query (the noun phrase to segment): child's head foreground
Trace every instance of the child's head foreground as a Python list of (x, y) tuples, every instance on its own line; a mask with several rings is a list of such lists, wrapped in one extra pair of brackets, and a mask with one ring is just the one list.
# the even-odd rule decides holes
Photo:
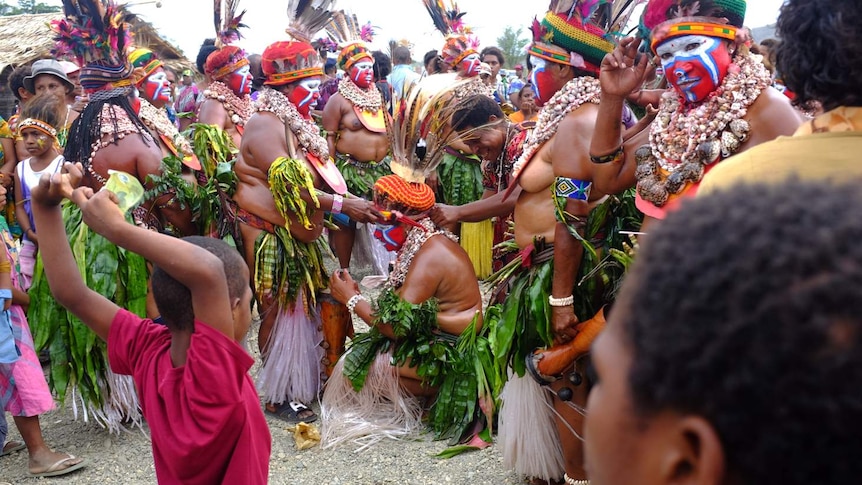
[[(182, 239), (187, 242), (205, 249), (219, 258), (223, 263), (226, 276), (234, 323), (234, 339), (239, 342), (245, 337), (251, 321), (250, 309), (252, 292), (249, 283), (249, 270), (241, 255), (233, 248), (223, 241), (218, 239), (200, 236), (191, 236)], [(153, 296), (167, 327), (173, 331), (192, 331), (194, 322), (194, 314), (192, 306), (191, 293), (188, 288), (169, 275), (158, 266), (154, 266), (152, 277)]]
[(57, 129), (60, 124), (60, 100), (54, 95), (50, 93), (43, 93), (32, 98), (23, 106), (18, 127), (19, 136), (23, 142), (27, 151), (30, 156), (37, 157), (52, 149), (57, 144)]
[(744, 187), (689, 202), (648, 235), (603, 332), (594, 346), (593, 357), (598, 379), (589, 400), (586, 429), (586, 452), (591, 481), (595, 485), (684, 483), (691, 484), (786, 485), (855, 483), (862, 474), (862, 398), (862, 248), (862, 194), (851, 186), (806, 185), (795, 181), (783, 187)]

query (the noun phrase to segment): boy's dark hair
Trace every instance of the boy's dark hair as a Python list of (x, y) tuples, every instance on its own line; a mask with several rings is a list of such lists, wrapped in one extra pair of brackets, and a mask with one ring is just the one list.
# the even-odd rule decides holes
[(392, 64), (390, 56), (381, 51), (373, 51), (372, 54), (374, 62), (373, 70), (376, 80), (384, 80), (392, 71)]
[(455, 131), (460, 132), (470, 129), (481, 127), (488, 123), (491, 116), (495, 116), (499, 119), (504, 119), (505, 116), (500, 107), (491, 97), (478, 94), (469, 96), (459, 103), (452, 118), (452, 126)]
[(61, 102), (66, 102), (53, 93), (46, 92), (41, 94), (36, 95), (28, 100), (22, 107), (20, 117), (21, 120), (32, 118), (40, 120), (47, 123), (56, 129), (59, 129), (61, 124), (60, 115)]
[(264, 86), (265, 78), (261, 66), (261, 60), (262, 58), (260, 54), (250, 54), (247, 58), (249, 62), (250, 71), (252, 75), (252, 87), (254, 91), (260, 90)]
[(811, 102), (819, 100), (826, 111), (831, 110), (839, 106), (862, 106), (862, 92), (859, 88), (859, 81), (862, 76), (862, 37), (858, 29), (862, 22), (862, 3), (857, 1), (835, 0), (788, 0), (781, 8), (777, 26), (781, 41), (776, 48), (776, 66), (785, 85), (796, 94), (794, 105), (811, 108)]
[(493, 46), (485, 47), (481, 52), (480, 57), (481, 62), (485, 62), (484, 59), (486, 55), (491, 55), (496, 56), (498, 60), (501, 67), (505, 66), (505, 58), (501, 50), (497, 47)]
[(436, 50), (427, 51), (423, 58), (423, 66), (427, 66), (430, 61), (438, 57), (438, 51)]
[(215, 39), (208, 38), (210, 39), (205, 39), (199, 50), (199, 52), (196, 58), (196, 66), (199, 73), (203, 75), (205, 74), (205, 64), (207, 59), (209, 55), (218, 50), (215, 44)]
[(635, 412), (644, 418), (666, 411), (702, 416), (711, 423), (721, 440), (730, 477), (742, 485), (854, 484), (862, 474), (862, 398), (862, 265), (862, 195), (857, 187), (793, 182), (782, 186), (740, 186), (730, 191), (691, 201), (649, 233), (614, 309), (632, 355), (629, 382)]
[(17, 66), (11, 73), (8, 80), (8, 87), (17, 100), (21, 102), (21, 98), (19, 92), (20, 89), (26, 89), (23, 83), (23, 79), (32, 75), (32, 69), (30, 64)]
[[(194, 322), (194, 316), (190, 290), (158, 266), (154, 266), (152, 278), (153, 297), (167, 327), (173, 330), (188, 330), (193, 328)], [(242, 298), (249, 285), (249, 281), (243, 276), (245, 263), (242, 257), (236, 250), (220, 239), (198, 236), (188, 236), (182, 240), (208, 250), (215, 255), (222, 261), (227, 279), (229, 298)]]
[(394, 64), (399, 65), (408, 65), (412, 63), (410, 49), (404, 46), (397, 46), (393, 49), (393, 53), (392, 55)]

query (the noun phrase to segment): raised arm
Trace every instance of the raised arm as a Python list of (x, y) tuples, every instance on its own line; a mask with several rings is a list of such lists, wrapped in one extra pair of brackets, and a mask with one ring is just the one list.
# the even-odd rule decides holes
[(595, 188), (601, 192), (615, 194), (635, 185), (635, 143), (645, 141), (639, 136), (632, 137), (630, 147), (624, 147), (622, 132), (622, 111), (626, 97), (640, 88), (648, 63), (646, 56), (642, 56), (636, 62), (640, 41), (633, 38), (623, 39), (617, 48), (603, 59), (600, 78), (602, 93), (598, 116), (589, 149), (593, 159), (604, 163), (594, 163), (593, 178)]
[[(128, 223), (118, 209), (116, 196), (108, 191), (93, 192), (89, 187), (82, 187), (72, 192), (72, 201), (81, 208), (84, 222), (92, 230), (102, 235), (112, 243), (140, 255), (165, 271), (190, 290), (195, 318), (216, 329), (230, 339), (234, 338), (232, 314), (226, 277), (222, 261), (208, 250), (176, 238), (145, 229)], [(92, 318), (88, 310), (84, 310), (86, 317)]]
[(432, 209), (431, 218), (438, 225), (444, 227), (450, 227), (460, 222), (480, 222), (495, 217), (505, 217), (512, 213), (522, 188), (518, 185), (509, 197), (503, 202), (504, 192), (499, 192), (489, 197), (460, 206), (453, 206), (438, 204)]
[(55, 174), (51, 177), (44, 175), (32, 193), (32, 208), (34, 217), (40, 229), (41, 244), (40, 251), (46, 276), (52, 293), (57, 302), (66, 308), (95, 332), (101, 338), (107, 342), (110, 325), (120, 308), (109, 300), (86, 286), (70, 248), (59, 205), (64, 196), (71, 195), (73, 184), (77, 185), (82, 175), (80, 168), (67, 163), (66, 167), (71, 173), (71, 182), (69, 174)]

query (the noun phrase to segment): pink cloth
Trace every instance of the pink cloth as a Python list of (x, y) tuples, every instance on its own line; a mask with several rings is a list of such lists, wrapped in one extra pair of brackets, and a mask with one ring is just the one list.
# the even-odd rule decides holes
[[(34, 348), (33, 340), (25, 314), (22, 308), (17, 305), (11, 305), (9, 312), (15, 341), (22, 355), (17, 361), (11, 364), (0, 364), (0, 407), (15, 416), (33, 417), (54, 409), (54, 402), (48, 386), (37, 355)], [(20, 289), (16, 272), (15, 264), (12, 264), (12, 276), (13, 286)], [(7, 251), (10, 262), (14, 262), (14, 253)]]
[(22, 245), (18, 258), (20, 272), (18, 276), (20, 281), (22, 291), (28, 291), (32, 283), (36, 260), (37, 246), (31, 241), (24, 239)]
[(170, 356), (171, 335), (168, 328), (143, 319), (125, 310), (119, 310), (113, 320), (108, 339), (108, 355), (111, 368), (115, 373), (132, 375), (138, 388), (142, 411), (151, 429), (153, 455), (158, 482), (162, 484), (266, 484), (271, 447), (271, 438), (254, 385), (248, 373), (254, 361), (238, 344), (204, 323), (196, 320), (185, 366), (173, 367)]

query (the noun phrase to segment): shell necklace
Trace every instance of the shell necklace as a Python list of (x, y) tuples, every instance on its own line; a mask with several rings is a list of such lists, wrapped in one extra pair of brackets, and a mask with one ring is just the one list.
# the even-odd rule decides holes
[(285, 95), (271, 88), (266, 88), (261, 91), (259, 96), (253, 107), (254, 112), (270, 112), (276, 115), (293, 133), (304, 150), (322, 161), (329, 159), (329, 150), (326, 140), (321, 136), (317, 125), (303, 117)]
[(237, 96), (228, 86), (219, 81), (213, 81), (203, 93), (206, 98), (215, 100), (220, 102), (229, 115), (232, 123), (237, 126), (243, 126), (252, 114), (251, 109), (251, 100), (248, 94), (241, 97)]
[(525, 164), (529, 162), (542, 145), (552, 138), (556, 133), (562, 120), (570, 113), (587, 103), (600, 103), (601, 88), (598, 79), (584, 76), (572, 79), (549, 100), (540, 111), (535, 127), (526, 139), (521, 156), (515, 164), (513, 170), (514, 175), (518, 174)]
[(375, 85), (370, 86), (366, 89), (362, 89), (345, 76), (338, 84), (338, 93), (361, 110), (367, 112), (375, 113), (380, 110), (383, 105), (383, 99), (382, 95)]

